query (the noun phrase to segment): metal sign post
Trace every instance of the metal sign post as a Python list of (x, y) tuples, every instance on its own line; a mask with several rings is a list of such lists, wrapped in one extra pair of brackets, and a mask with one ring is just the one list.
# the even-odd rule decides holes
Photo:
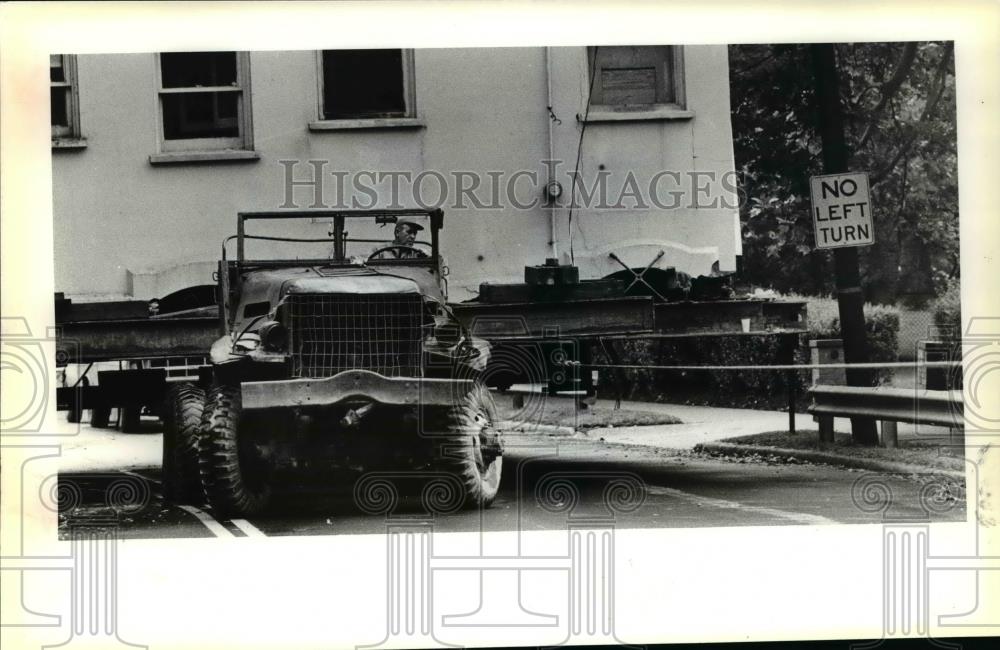
[[(823, 233), (818, 230), (817, 247), (833, 248), (839, 311), (845, 359), (849, 363), (863, 363), (868, 361), (868, 354), (857, 248), (864, 234), (872, 238), (870, 203), (867, 196), (867, 174), (848, 174), (848, 154), (844, 134), (836, 56), (833, 44), (815, 44), (810, 46), (816, 90), (824, 169), (831, 176), (814, 178), (813, 183), (819, 183), (821, 204), (813, 206), (813, 219), (817, 226), (832, 229)], [(853, 441), (857, 444), (876, 445), (878, 441), (876, 422), (873, 418), (851, 417)], [(875, 373), (867, 369), (847, 368), (846, 377), (849, 386), (874, 386)], [(868, 233), (858, 232), (863, 206), (852, 206), (866, 198)], [(857, 177), (864, 177), (865, 197), (857, 195), (861, 188)], [(847, 225), (853, 225), (850, 243), (845, 243)], [(844, 217), (846, 204), (853, 204), (847, 209), (851, 216), (850, 224)], [(834, 241), (834, 230), (838, 231), (841, 241)], [(824, 177), (829, 188), (823, 196)], [(817, 214), (825, 220), (819, 222)]]

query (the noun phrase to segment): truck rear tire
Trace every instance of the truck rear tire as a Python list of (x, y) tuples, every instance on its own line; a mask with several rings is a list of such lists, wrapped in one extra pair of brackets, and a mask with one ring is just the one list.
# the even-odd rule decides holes
[(435, 464), (439, 469), (455, 475), (462, 483), (464, 490), (463, 505), (467, 508), (486, 508), (492, 505), (498, 492), (502, 470), (502, 442), (497, 423), (498, 419), (494, 399), (484, 384), (476, 383), (473, 389), (456, 405), (447, 409), (441, 422), (440, 430), (446, 432), (445, 442), (440, 447)]
[(242, 407), (240, 386), (218, 385), (209, 390), (203, 415), (199, 453), (199, 468), (208, 503), (218, 514), (230, 516), (256, 514), (264, 510), (270, 501), (271, 489), (264, 471), (246, 443), (240, 439)]
[(205, 405), (205, 390), (192, 383), (177, 383), (168, 388), (164, 408), (162, 467), (163, 493), (165, 499), (174, 503), (199, 504), (204, 500), (199, 467), (199, 447), (200, 431)]

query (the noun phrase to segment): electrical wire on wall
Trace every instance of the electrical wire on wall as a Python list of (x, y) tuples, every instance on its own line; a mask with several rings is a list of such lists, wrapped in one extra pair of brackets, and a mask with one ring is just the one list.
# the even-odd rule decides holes
[(598, 48), (596, 45), (593, 49), (589, 78), (587, 97), (578, 143), (578, 148), (572, 181), (568, 218), (568, 233), (570, 248), (571, 264), (575, 264), (573, 233), (572, 229), (577, 179), (581, 162), (584, 137), (587, 127), (596, 70)]

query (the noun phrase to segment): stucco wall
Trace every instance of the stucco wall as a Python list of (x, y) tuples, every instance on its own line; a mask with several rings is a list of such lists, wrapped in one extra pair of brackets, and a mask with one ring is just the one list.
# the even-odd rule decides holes
[[(84, 150), (53, 152), (53, 182), (56, 288), (70, 296), (126, 294), (145, 299), (180, 288), (211, 268), (224, 237), (234, 233), (236, 212), (278, 208), (285, 200), (283, 159), (300, 161), (294, 172), (299, 179), (310, 172), (308, 160), (325, 160), (325, 171), (437, 171), (449, 177), (455, 170), (502, 173), (505, 180), (520, 170), (534, 170), (540, 179), (529, 197), (529, 182), (522, 178), (520, 200), (538, 198), (546, 177), (542, 161), (549, 158), (546, 52), (544, 48), (418, 50), (415, 54), (416, 103), (426, 128), (312, 132), (306, 127), (317, 115), (317, 60), (315, 51), (251, 53), (251, 82), (254, 142), (259, 161), (151, 166), (148, 156), (158, 151), (155, 54), (81, 55), (78, 59), (81, 126), (88, 145)], [(602, 164), (613, 188), (629, 169), (646, 181), (661, 170), (733, 172), (725, 46), (686, 46), (685, 81), (690, 120), (587, 124), (580, 175), (589, 182)], [(597, 277), (618, 269), (606, 256), (612, 250), (632, 265), (644, 266), (660, 249), (667, 253), (658, 266), (673, 265), (692, 274), (705, 273), (716, 259), (723, 270), (732, 269), (739, 249), (735, 208), (693, 207), (690, 195), (672, 210), (578, 210), (573, 218), (572, 249), (584, 277)], [(550, 254), (550, 210), (543, 204), (522, 210), (507, 203), (499, 210), (447, 207), (442, 242), (451, 272), (452, 300), (468, 299), (482, 281), (520, 281), (523, 265), (539, 263)], [(587, 79), (585, 48), (550, 49), (553, 94), (552, 151), (565, 185), (576, 158)], [(570, 247), (565, 208), (557, 208), (555, 248), (567, 260)], [(305, 222), (298, 231), (323, 237), (327, 224)], [(299, 187), (293, 196), (303, 208), (311, 204), (312, 190)], [(333, 177), (324, 177), (323, 201), (334, 202)], [(435, 181), (425, 185), (429, 199), (437, 194)]]

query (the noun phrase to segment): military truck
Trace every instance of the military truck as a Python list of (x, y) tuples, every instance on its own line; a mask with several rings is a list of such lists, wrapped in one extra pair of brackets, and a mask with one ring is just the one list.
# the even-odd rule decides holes
[[(502, 463), (502, 443), (493, 399), (481, 379), (489, 357), (489, 344), (472, 336), (447, 307), (446, 269), (438, 244), (444, 213), (433, 210), (243, 212), (238, 215), (237, 234), (225, 241), (216, 277), (221, 334), (210, 349), (210, 369), (201, 382), (172, 386), (167, 399), (163, 453), (165, 494), (176, 501), (207, 502), (215, 512), (231, 516), (261, 513), (283, 481), (330, 480), (345, 473), (389, 468), (451, 479), (462, 506), (489, 507), (498, 492)], [(353, 230), (369, 233), (404, 220), (418, 225), (430, 236), (404, 247), (373, 236), (350, 236)], [(329, 238), (283, 237), (280, 225), (294, 218), (330, 223)], [(247, 247), (259, 241), (302, 246), (308, 254), (281, 259), (254, 259)], [(248, 230), (256, 224), (270, 224), (272, 234), (251, 234)], [(235, 239), (236, 259), (227, 259), (227, 246)]]

